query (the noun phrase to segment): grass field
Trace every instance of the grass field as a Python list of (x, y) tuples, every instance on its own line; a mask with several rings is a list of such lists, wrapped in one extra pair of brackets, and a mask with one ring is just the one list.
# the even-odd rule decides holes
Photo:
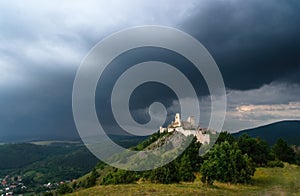
[(213, 186), (205, 186), (201, 183), (199, 173), (194, 183), (184, 183), (167, 185), (161, 184), (144, 183), (134, 184), (118, 185), (98, 186), (76, 192), (71, 195), (120, 195), (206, 195), (210, 196), (221, 195), (300, 195), (300, 166), (285, 164), (285, 168), (258, 168), (254, 175), (252, 183), (248, 185), (236, 184), (238, 185), (215, 182)]

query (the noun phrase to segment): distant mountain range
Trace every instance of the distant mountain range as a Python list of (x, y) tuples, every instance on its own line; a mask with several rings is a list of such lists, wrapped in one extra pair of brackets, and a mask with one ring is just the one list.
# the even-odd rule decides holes
[(245, 133), (252, 137), (259, 137), (267, 142), (271, 145), (273, 145), (280, 138), (284, 139), (288, 144), (300, 146), (300, 121), (279, 121), (281, 122), (277, 122), (270, 124), (254, 128), (241, 131), (233, 134), (236, 137), (238, 137)]
[[(280, 137), (285, 140), (291, 145), (296, 145), (300, 146), (300, 121), (281, 121), (270, 124), (240, 131), (231, 135), (238, 137), (245, 133), (252, 137), (259, 137), (266, 141), (272, 146)], [(2, 135), (0, 135), (0, 143), (22, 143), (27, 142), (55, 140), (56, 141), (82, 141), (79, 137), (68, 138), (56, 136), (57, 137), (50, 136), (46, 137), (34, 138), (28, 139), (31, 137), (25, 138), (16, 136), (12, 137), (5, 137)], [(140, 142), (146, 139), (147, 137), (134, 136), (120, 135), (111, 135), (110, 133), (109, 137), (115, 142), (125, 148), (131, 147), (136, 145)]]

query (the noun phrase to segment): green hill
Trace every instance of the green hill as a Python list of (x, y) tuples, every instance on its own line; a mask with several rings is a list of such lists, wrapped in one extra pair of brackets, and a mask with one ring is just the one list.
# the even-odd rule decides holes
[(281, 138), (285, 140), (288, 144), (300, 146), (300, 121), (280, 121), (282, 122), (278, 122), (267, 125), (254, 128), (241, 131), (233, 134), (236, 137), (238, 137), (245, 133), (252, 137), (259, 137), (267, 142), (271, 145), (275, 144), (278, 139)]
[(216, 182), (213, 186), (204, 186), (201, 182), (199, 173), (196, 174), (196, 179), (193, 183), (164, 184), (157, 184), (146, 182), (139, 182), (136, 184), (112, 185), (103, 186), (103, 185), (96, 186), (88, 189), (84, 189), (70, 194), (75, 196), (102, 195), (120, 195), (121, 192), (124, 195), (209, 195), (215, 196), (216, 195), (261, 195), (300, 195), (300, 167), (295, 165), (285, 164), (285, 168), (258, 168), (252, 180), (251, 184), (246, 185), (236, 184), (232, 184)]

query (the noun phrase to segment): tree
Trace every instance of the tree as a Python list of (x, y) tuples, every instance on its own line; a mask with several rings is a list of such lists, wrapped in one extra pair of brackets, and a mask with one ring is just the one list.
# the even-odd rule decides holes
[(180, 179), (177, 172), (176, 166), (174, 161), (162, 167), (160, 167), (156, 169), (152, 170), (149, 176), (149, 178), (152, 182), (159, 183), (168, 184), (181, 181), (180, 180)]
[(226, 132), (221, 132), (218, 137), (218, 138), (215, 143), (218, 144), (219, 144), (223, 142), (228, 141), (231, 145), (234, 141), (235, 143), (235, 138), (229, 133), (225, 131)]
[(267, 142), (258, 137), (258, 138), (254, 139), (256, 140), (256, 153), (252, 154), (251, 157), (253, 161), (257, 164), (261, 166), (267, 164), (267, 163), (270, 159), (271, 161), (270, 148)]
[(289, 147), (287, 143), (287, 142), (280, 138), (277, 141), (274, 145), (272, 149), (275, 155), (275, 159), (276, 158), (282, 161), (290, 163), (294, 163), (295, 161), (295, 153), (292, 148)]
[(200, 170), (202, 175), (202, 182), (208, 184), (213, 184), (214, 180), (217, 180), (222, 182), (239, 183), (246, 183), (250, 181), (252, 175), (254, 175), (255, 169), (248, 156), (249, 155), (243, 155), (241, 151), (236, 143), (231, 144), (227, 141), (217, 144), (208, 152), (208, 159), (204, 161), (202, 165)]
[(87, 178), (87, 182), (86, 187), (88, 187), (86, 188), (91, 187), (96, 185), (97, 178), (99, 177), (99, 175), (95, 168), (92, 170), (92, 171), (90, 176), (88, 177)]
[(243, 135), (239, 137), (237, 141), (239, 149), (241, 150), (243, 154), (247, 154), (252, 160), (255, 164), (260, 166), (265, 165), (266, 165), (270, 157), (270, 150), (268, 145), (266, 142), (259, 138), (253, 138), (251, 137), (247, 134), (243, 134)]
[(192, 167), (192, 171), (199, 171), (199, 169), (201, 162), (201, 157), (199, 155), (199, 148), (201, 147), (201, 143), (199, 142), (198, 141), (196, 137), (193, 137), (192, 141), (188, 147), (184, 152), (184, 153), (178, 158), (181, 159), (185, 156), (188, 156), (184, 159), (189, 159), (190, 165)]
[(297, 152), (295, 156), (295, 163), (298, 165), (300, 165), (300, 152)]
[(295, 164), (300, 165), (300, 146), (296, 147), (298, 146), (294, 145), (290, 147), (293, 149), (293, 150), (295, 154)]
[(59, 186), (57, 190), (57, 192), (60, 196), (61, 195), (68, 193), (72, 193), (73, 191), (73, 190), (70, 186), (66, 184), (63, 184)]
[(186, 181), (190, 182), (195, 180), (195, 175), (193, 174), (193, 170), (189, 156), (185, 154), (182, 158), (181, 157), (180, 163), (178, 174), (181, 181)]

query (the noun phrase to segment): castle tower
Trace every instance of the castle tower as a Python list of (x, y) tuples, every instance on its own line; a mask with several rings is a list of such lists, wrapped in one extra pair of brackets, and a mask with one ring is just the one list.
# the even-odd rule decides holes
[(195, 117), (193, 116), (189, 116), (187, 120), (187, 123), (188, 121), (191, 125), (191, 127), (195, 127)]
[(179, 113), (176, 113), (175, 118), (174, 125), (179, 126), (181, 126), (180, 115)]

